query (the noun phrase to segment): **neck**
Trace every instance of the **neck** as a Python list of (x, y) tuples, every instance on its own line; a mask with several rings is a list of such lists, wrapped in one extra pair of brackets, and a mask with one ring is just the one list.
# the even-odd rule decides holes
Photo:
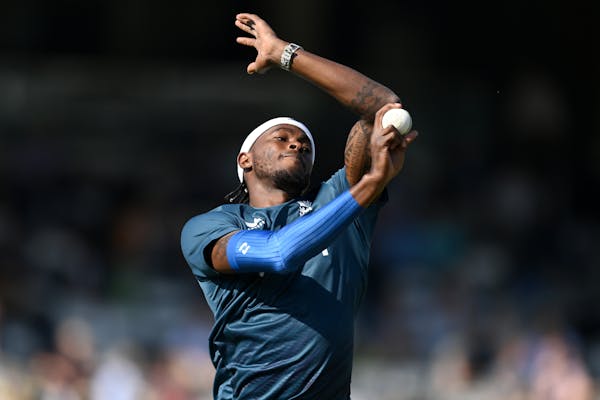
[(273, 206), (281, 204), (286, 202), (293, 198), (293, 196), (286, 192), (282, 190), (270, 187), (266, 187), (259, 185), (255, 185), (250, 189), (249, 187), (249, 202), (250, 206), (257, 208), (261, 208)]

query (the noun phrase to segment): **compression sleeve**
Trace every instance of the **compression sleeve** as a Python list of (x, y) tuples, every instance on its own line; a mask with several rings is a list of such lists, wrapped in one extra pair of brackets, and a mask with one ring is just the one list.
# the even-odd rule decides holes
[(289, 224), (277, 231), (249, 230), (239, 231), (230, 238), (227, 247), (227, 258), (232, 270), (239, 272), (278, 272), (282, 273), (292, 271), (298, 268), (329, 245), (337, 235), (351, 223), (365, 209), (358, 204), (349, 191), (346, 191), (322, 208)]

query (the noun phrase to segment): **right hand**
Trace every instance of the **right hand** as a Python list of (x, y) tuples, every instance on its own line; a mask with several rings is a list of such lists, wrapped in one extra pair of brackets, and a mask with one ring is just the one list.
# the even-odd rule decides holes
[(235, 26), (254, 37), (237, 37), (237, 43), (250, 47), (254, 47), (257, 51), (256, 59), (247, 66), (247, 70), (248, 74), (259, 73), (264, 73), (270, 69), (273, 65), (279, 65), (279, 61), (284, 48), (288, 42), (279, 39), (271, 27), (265, 21), (255, 14), (241, 13), (236, 16)]
[(418, 132), (414, 130), (405, 135), (401, 135), (393, 126), (383, 127), (381, 120), (386, 111), (393, 108), (401, 108), (400, 103), (388, 103), (378, 110), (375, 116), (374, 124), (370, 142), (371, 160), (371, 168), (368, 174), (385, 186), (401, 171), (404, 163), (406, 150), (410, 144), (417, 138)]

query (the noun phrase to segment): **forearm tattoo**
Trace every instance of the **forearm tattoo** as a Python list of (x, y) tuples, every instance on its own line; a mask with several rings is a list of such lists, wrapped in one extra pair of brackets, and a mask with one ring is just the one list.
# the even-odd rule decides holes
[(346, 174), (350, 184), (355, 184), (370, 167), (370, 138), (372, 130), (372, 124), (363, 120), (359, 120), (353, 127), (350, 132), (347, 141), (344, 153), (344, 158), (346, 169)]

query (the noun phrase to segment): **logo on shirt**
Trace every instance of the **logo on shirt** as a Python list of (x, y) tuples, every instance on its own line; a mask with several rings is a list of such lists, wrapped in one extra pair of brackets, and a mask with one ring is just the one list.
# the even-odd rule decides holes
[(305, 200), (301, 200), (297, 202), (299, 206), (299, 216), (302, 216), (312, 211), (312, 202), (310, 201)]
[(264, 225), (265, 225), (265, 221), (264, 219), (259, 217), (260, 218), (255, 217), (253, 222), (250, 222), (244, 221), (249, 230), (259, 229), (263, 229)]
[(238, 251), (245, 255), (250, 250), (250, 246), (247, 242), (243, 242), (238, 249)]

